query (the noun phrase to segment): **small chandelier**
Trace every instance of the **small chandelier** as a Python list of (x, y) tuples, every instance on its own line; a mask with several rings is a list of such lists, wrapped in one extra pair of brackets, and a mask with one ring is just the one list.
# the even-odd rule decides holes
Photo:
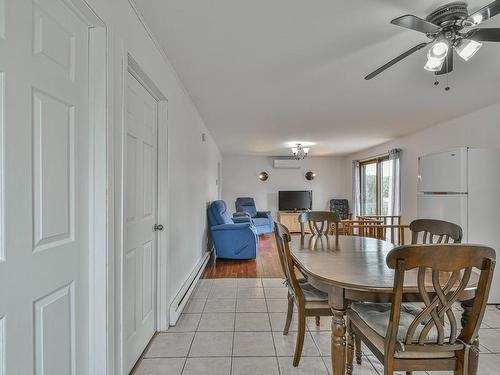
[(307, 157), (310, 148), (308, 147), (304, 147), (300, 144), (295, 144), (297, 145), (291, 148), (292, 150), (293, 156), (295, 160), (301, 160)]

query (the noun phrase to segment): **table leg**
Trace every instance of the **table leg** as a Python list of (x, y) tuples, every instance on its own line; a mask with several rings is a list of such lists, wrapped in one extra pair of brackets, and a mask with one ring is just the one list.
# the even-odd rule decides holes
[[(474, 342), (471, 349), (469, 359), (469, 364), (468, 375), (476, 375), (477, 373), (479, 362), (479, 336)], [(470, 300), (461, 302), (461, 306), (463, 309), (462, 317), (461, 321), (463, 327), (466, 325), (470, 318), (474, 301), (474, 299)]]
[(345, 375), (346, 350), (346, 339), (345, 335), (346, 333), (345, 310), (339, 310), (332, 308), (333, 317), (332, 318), (332, 334), (331, 343), (332, 365), (333, 375)]

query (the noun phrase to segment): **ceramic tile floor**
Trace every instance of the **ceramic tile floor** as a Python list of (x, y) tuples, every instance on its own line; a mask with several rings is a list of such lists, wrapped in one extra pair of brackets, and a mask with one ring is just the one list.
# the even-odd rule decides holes
[[(285, 289), (281, 279), (201, 279), (197, 286), (177, 324), (168, 331), (157, 335), (134, 374), (135, 375), (303, 375), (330, 374), (330, 318), (322, 318), (320, 326), (316, 327), (313, 317), (308, 320), (302, 359), (298, 368), (292, 367), (292, 357), (294, 352), (296, 333), (296, 318), (287, 337), (282, 334), (287, 305)], [(493, 306), (488, 306), (480, 336), (481, 349), (479, 375), (500, 374), (500, 311)], [(362, 366), (355, 365), (353, 375), (372, 375), (383, 374), (383, 366), (365, 349)], [(432, 374), (452, 374), (452, 372), (433, 372)]]

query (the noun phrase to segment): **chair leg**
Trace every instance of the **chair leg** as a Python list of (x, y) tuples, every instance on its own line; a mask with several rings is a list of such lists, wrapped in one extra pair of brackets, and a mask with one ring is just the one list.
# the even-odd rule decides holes
[(299, 308), (298, 327), (297, 338), (294, 357), (293, 364), (294, 368), (298, 366), (300, 361), (304, 342), (305, 336), (305, 312), (304, 310)]
[(388, 359), (386, 356), (384, 364), (384, 375), (393, 375), (394, 373), (393, 363), (392, 359)]
[(316, 316), (315, 318), (316, 326), (320, 326), (320, 316)]
[(362, 363), (362, 346), (361, 339), (359, 336), (355, 336), (355, 341), (356, 359), (356, 363), (359, 365), (363, 364)]
[(470, 366), (470, 358), (471, 350), (469, 349), (470, 350), (466, 350), (463, 352), (462, 361), (462, 373), (465, 375), (475, 372), (470, 371), (469, 364)]
[(355, 335), (350, 326), (350, 324), (348, 329), (347, 344), (347, 356), (346, 371), (346, 375), (352, 375), (353, 371), (353, 365), (354, 347)]
[(288, 295), (288, 307), (286, 320), (285, 325), (283, 332), (283, 335), (288, 335), (289, 331), (289, 328), (293, 317), (293, 313), (294, 303), (293, 298), (289, 293)]

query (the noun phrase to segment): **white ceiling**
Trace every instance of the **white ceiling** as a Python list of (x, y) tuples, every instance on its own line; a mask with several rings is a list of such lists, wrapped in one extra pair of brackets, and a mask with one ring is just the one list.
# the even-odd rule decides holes
[[(389, 20), (409, 12), (422, 17), (447, 1), (415, 0), (314, 1), (294, 0), (134, 0), (193, 99), (205, 122), (224, 154), (287, 155), (286, 143), (295, 140), (317, 143), (312, 148), (312, 155), (338, 155), (351, 153), (453, 118), (500, 101), (500, 44), (488, 43), (467, 63), (455, 58), (455, 71), (450, 75), (450, 92), (444, 92), (445, 84), (433, 85), (434, 75), (424, 70), (426, 49), (421, 50), (369, 82), (362, 79), (365, 75), (402, 52), (427, 39), (423, 34), (391, 25)], [(489, 2), (485, 0), (472, 0), (469, 7), (474, 10)], [(500, 16), (484, 23), (485, 27), (500, 27)]]

